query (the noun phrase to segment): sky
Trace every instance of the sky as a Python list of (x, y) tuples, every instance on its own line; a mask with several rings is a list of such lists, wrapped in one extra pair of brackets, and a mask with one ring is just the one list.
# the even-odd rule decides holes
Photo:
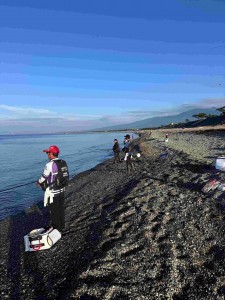
[(86, 130), (127, 123), (158, 116), (173, 115), (195, 107), (206, 108), (225, 106), (225, 0), (76, 0), (51, 0), (45, 1), (23, 0), (0, 0), (0, 134), (16, 133), (70, 131)]

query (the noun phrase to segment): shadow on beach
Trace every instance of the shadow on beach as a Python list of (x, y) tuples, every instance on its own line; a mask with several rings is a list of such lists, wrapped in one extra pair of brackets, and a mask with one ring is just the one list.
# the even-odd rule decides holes
[[(102, 241), (102, 234), (105, 229), (110, 227), (117, 217), (117, 213), (114, 213), (119, 204), (121, 199), (127, 196), (138, 183), (139, 181), (135, 179), (131, 179), (124, 187), (124, 188), (113, 196), (107, 195), (101, 201), (102, 205), (103, 204), (100, 215), (98, 217), (96, 222), (92, 222), (88, 229), (88, 232), (84, 239), (80, 244), (80, 250), (75, 249), (77, 248), (72, 249), (69, 256), (67, 261), (65, 263), (66, 269), (64, 275), (66, 279), (60, 287), (58, 294), (59, 299), (67, 299), (71, 293), (71, 291), (75, 291), (80, 282), (85, 282), (89, 284), (94, 284), (96, 280), (98, 281), (100, 280), (93, 277), (83, 279), (78, 276), (83, 273), (82, 272), (86, 271), (91, 262), (102, 257), (106, 251), (112, 248), (117, 241), (117, 239), (112, 239), (103, 243), (99, 250), (99, 245)], [(107, 288), (111, 283), (114, 278), (110, 276), (104, 276), (99, 284), (103, 286), (101, 287)], [(81, 294), (80, 299), (86, 300), (90, 299), (99, 299), (86, 293), (82, 295)], [(88, 220), (82, 219), (83, 226), (86, 226), (85, 223)], [(96, 203), (96, 207), (94, 207), (94, 212), (98, 205)], [(125, 206), (124, 210), (128, 209)], [(88, 215), (86, 218), (88, 219)]]
[(42, 288), (45, 284), (42, 276), (38, 268), (38, 262), (36, 258), (34, 252), (30, 261), (29, 254), (24, 252), (23, 238), (27, 233), (36, 228), (40, 228), (46, 225), (46, 221), (48, 218), (48, 213), (46, 209), (40, 210), (39, 204), (37, 205), (33, 205), (30, 209), (10, 218), (8, 228), (8, 236), (9, 244), (8, 255), (7, 272), (7, 276), (11, 286), (10, 293), (10, 299), (21, 299), (21, 291), (23, 288), (23, 279), (21, 275), (23, 269), (27, 274), (29, 278), (33, 277), (33, 280), (40, 283), (39, 295), (43, 295), (44, 296)]
[[(123, 188), (112, 195), (106, 194), (101, 200), (102, 208), (95, 221), (89, 222), (89, 215), (82, 219), (81, 227), (72, 227), (52, 249), (46, 251), (32, 252), (24, 252), (23, 238), (27, 233), (36, 228), (40, 228), (47, 223), (48, 215), (47, 209), (40, 208), (34, 204), (30, 209), (11, 218), (8, 222), (8, 234), (7, 238), (9, 242), (7, 265), (7, 276), (9, 284), (7, 292), (9, 299), (70, 299), (71, 292), (74, 291), (81, 281), (79, 275), (88, 268), (89, 264), (95, 259), (101, 257), (103, 252), (112, 247), (115, 241), (106, 242), (100, 247), (99, 245), (102, 241), (102, 232), (113, 223), (116, 218), (114, 211), (122, 198), (129, 194), (138, 183), (137, 179), (131, 179)], [(84, 293), (79, 299), (97, 299), (97, 298)], [(102, 284), (107, 286), (111, 283), (110, 278), (104, 278)], [(89, 181), (79, 187), (80, 192), (86, 185), (90, 184)], [(98, 209), (99, 203), (94, 206), (93, 212)], [(22, 291), (26, 291), (31, 289), (25, 296)], [(69, 192), (66, 197), (69, 198), (73, 193)], [(85, 234), (81, 231), (85, 227)], [(88, 282), (94, 279), (87, 279)]]

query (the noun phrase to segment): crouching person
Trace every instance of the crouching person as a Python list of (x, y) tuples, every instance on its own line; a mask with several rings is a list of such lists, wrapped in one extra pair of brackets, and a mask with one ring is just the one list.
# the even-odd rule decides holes
[(66, 162), (58, 157), (60, 151), (58, 147), (53, 145), (46, 150), (42, 150), (48, 155), (49, 162), (45, 166), (43, 173), (40, 179), (35, 184), (40, 187), (45, 191), (44, 198), (44, 206), (48, 206), (50, 213), (50, 222), (49, 226), (54, 228), (61, 232), (62, 232), (65, 227), (65, 206), (64, 208), (65, 200), (65, 188), (68, 184), (69, 179), (69, 175), (68, 168)]

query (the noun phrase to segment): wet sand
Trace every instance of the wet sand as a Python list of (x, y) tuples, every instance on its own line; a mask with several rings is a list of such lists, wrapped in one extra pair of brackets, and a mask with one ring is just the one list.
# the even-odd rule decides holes
[(0, 240), (1, 256), (0, 260), (1, 282), (1, 299), (150, 299), (224, 299), (225, 291), (225, 214), (225, 193), (217, 190), (204, 194), (201, 189), (209, 179), (218, 176), (225, 182), (224, 173), (216, 174), (212, 162), (217, 155), (223, 153), (225, 146), (225, 135), (185, 133), (170, 134), (168, 143), (169, 155), (165, 158), (159, 158), (160, 154), (165, 153), (165, 144), (163, 135), (153, 131), (152, 136), (140, 142), (143, 152), (140, 160), (134, 160), (136, 171), (128, 177), (124, 162), (113, 165), (113, 160), (109, 160), (79, 175), (72, 180), (67, 190), (66, 213), (66, 223), (67, 231), (59, 242), (49, 250), (29, 253), (24, 253), (23, 236), (32, 229), (41, 227), (46, 222), (47, 212), (41, 205), (35, 206), (14, 217), (0, 222), (1, 235)]

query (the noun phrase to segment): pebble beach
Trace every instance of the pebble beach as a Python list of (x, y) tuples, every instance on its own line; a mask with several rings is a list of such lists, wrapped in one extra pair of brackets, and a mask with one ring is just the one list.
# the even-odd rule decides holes
[(33, 252), (24, 252), (23, 236), (33, 229), (42, 227), (48, 216), (47, 210), (43, 208), (43, 204), (34, 205), (23, 212), (0, 222), (0, 249), (1, 253), (0, 264), (0, 299), (7, 299), (125, 299), (137, 300), (142, 299), (210, 299), (224, 299), (225, 295), (225, 192), (215, 190), (204, 193), (202, 189), (208, 181), (215, 177), (225, 183), (225, 174), (215, 171), (214, 164), (215, 158), (225, 153), (225, 131), (189, 132), (180, 132), (170, 131), (168, 143), (164, 141), (165, 131), (153, 130), (151, 135), (146, 130), (135, 142), (142, 150), (140, 159), (134, 158), (135, 171), (128, 176), (124, 162), (113, 164), (112, 158), (85, 172), (81, 173), (71, 180), (66, 193), (66, 231), (58, 242), (49, 250)]

